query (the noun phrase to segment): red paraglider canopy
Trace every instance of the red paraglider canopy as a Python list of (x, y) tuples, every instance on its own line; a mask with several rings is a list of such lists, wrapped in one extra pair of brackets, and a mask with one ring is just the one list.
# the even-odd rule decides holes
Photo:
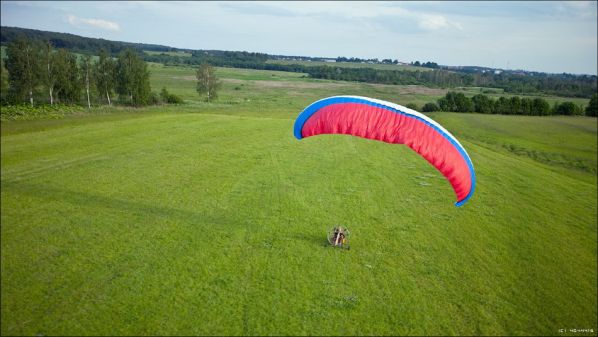
[(471, 160), (463, 147), (456, 138), (440, 125), (428, 117), (418, 112), (393, 103), (360, 96), (334, 96), (317, 101), (310, 105), (297, 117), (294, 127), (295, 137), (299, 139), (322, 134), (344, 134), (396, 144), (405, 144), (423, 157), (444, 175), (452, 186), (457, 197), (456, 206), (461, 206), (471, 197), (475, 188), (475, 174)]

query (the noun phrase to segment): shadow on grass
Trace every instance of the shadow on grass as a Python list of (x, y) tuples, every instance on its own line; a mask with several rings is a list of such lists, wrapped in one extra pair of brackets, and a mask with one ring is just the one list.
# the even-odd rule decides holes
[(325, 233), (319, 233), (311, 232), (309, 233), (293, 233), (291, 237), (294, 239), (303, 241), (309, 244), (319, 248), (325, 248), (330, 246)]
[(195, 212), (156, 205), (146, 204), (140, 202), (103, 196), (89, 193), (69, 190), (44, 185), (9, 181), (3, 181), (1, 186), (3, 193), (17, 193), (64, 202), (79, 206), (115, 210), (152, 217), (158, 217), (171, 219), (175, 219), (189, 223), (197, 224), (201, 223), (206, 224), (225, 224), (229, 225), (235, 223), (222, 214), (210, 214)]

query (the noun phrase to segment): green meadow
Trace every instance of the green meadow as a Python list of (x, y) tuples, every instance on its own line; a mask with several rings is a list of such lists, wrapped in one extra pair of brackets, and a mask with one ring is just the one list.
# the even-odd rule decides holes
[(189, 52), (179, 51), (171, 51), (167, 52), (157, 51), (151, 51), (145, 50), (144, 53), (150, 55), (159, 55), (163, 54), (171, 56), (190, 57), (193, 55)]
[[(196, 93), (193, 68), (150, 65), (152, 90), (164, 88), (182, 97), (186, 104), (140, 108), (96, 108), (68, 113), (64, 118), (1, 122), (1, 335), (592, 335), (597, 332), (597, 118), (579, 117), (542, 117), (439, 113), (429, 115), (460, 139), (472, 159), (478, 179), (475, 194), (463, 207), (454, 207), (455, 195), (443, 176), (408, 147), (340, 135), (323, 135), (298, 141), (292, 136), (294, 117), (311, 102), (330, 95), (353, 94), (388, 100), (401, 104), (430, 102), (444, 95), (446, 90), (412, 86), (378, 85), (309, 79), (298, 73), (217, 68), (223, 84), (216, 103), (204, 103)], [(326, 232), (337, 224), (351, 229), (350, 250), (333, 249), (326, 241)], [(593, 329), (581, 333), (571, 329)]]

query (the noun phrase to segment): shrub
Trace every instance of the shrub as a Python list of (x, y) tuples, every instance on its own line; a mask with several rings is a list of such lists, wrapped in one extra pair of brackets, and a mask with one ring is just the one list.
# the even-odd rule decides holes
[(46, 119), (58, 119), (62, 118), (66, 115), (72, 114), (85, 109), (81, 106), (60, 104), (48, 105), (47, 104), (32, 106), (27, 103), (20, 103), (22, 104), (10, 105), (2, 105), (0, 112), (0, 120), (4, 121), (9, 120), (23, 120)]
[(422, 108), (422, 112), (431, 112), (438, 111), (440, 110), (438, 106), (434, 103), (430, 102), (428, 103), (426, 103)]
[(596, 117), (598, 114), (598, 94), (593, 94), (590, 101), (585, 109), (585, 112), (586, 116), (591, 116)]
[(415, 111), (419, 110), (418, 106), (414, 103), (410, 103), (405, 106), (408, 108), (413, 110), (417, 110)]
[(555, 106), (555, 109), (554, 114), (561, 115), (580, 115), (582, 114), (582, 110), (580, 107), (569, 101), (567, 101), (559, 104), (560, 105)]
[(181, 104), (183, 103), (183, 99), (181, 97), (174, 94), (169, 93), (166, 89), (167, 88), (163, 88), (161, 91), (160, 96), (162, 100), (162, 102), (170, 104)]
[(172, 104), (181, 104), (183, 103), (183, 99), (181, 97), (174, 94), (169, 94), (168, 96), (167, 103)]
[(478, 94), (474, 96), (473, 95), (472, 100), (475, 112), (489, 114), (490, 112), (491, 114), (494, 107), (494, 101), (490, 98), (489, 97), (482, 94)]
[(152, 105), (156, 105), (160, 103), (160, 99), (158, 95), (154, 92), (150, 92), (148, 96), (148, 101), (147, 99), (148, 104)]
[(443, 97), (438, 100), (438, 105), (441, 111), (467, 112), (474, 112), (474, 106), (470, 98), (466, 97), (463, 93), (452, 92), (450, 91)]

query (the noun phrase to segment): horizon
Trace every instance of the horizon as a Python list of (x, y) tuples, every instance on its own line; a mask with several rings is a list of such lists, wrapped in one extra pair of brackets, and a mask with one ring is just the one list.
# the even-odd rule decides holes
[[(586, 1), (569, 2), (471, 3), (454, 2), (444, 3), (376, 2), (370, 3), (352, 2), (350, 7), (343, 2), (242, 2), (111, 2), (107, 3), (87, 2), (58, 2), (1, 1), (2, 26), (49, 31), (114, 41), (162, 45), (178, 49), (247, 51), (274, 55), (330, 58), (351, 57), (366, 59), (395, 59), (401, 62), (428, 61), (448, 66), (475, 66), (514, 71), (519, 70), (554, 74), (597, 75), (597, 53), (596, 2)], [(206, 14), (209, 21), (192, 24), (183, 19), (198, 14)], [(404, 41), (408, 48), (382, 43), (394, 38)], [(200, 33), (207, 31), (198, 42), (191, 36), (198, 28)], [(151, 15), (158, 16), (158, 20), (146, 20)], [(288, 27), (275, 26), (281, 22), (287, 23)], [(260, 24), (246, 25), (259, 19)], [(494, 29), (499, 22), (499, 33)], [(293, 43), (281, 43), (291, 39)], [(122, 21), (128, 15), (129, 21)], [(312, 26), (302, 24), (308, 21)]]

